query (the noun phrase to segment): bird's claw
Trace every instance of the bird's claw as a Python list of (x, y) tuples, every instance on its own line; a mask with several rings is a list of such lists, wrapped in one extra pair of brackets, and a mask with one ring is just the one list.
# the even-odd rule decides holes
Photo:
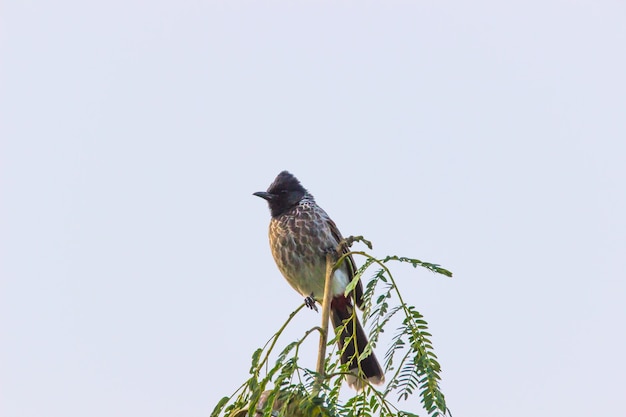
[(327, 255), (330, 254), (330, 255), (337, 256), (339, 247), (331, 247), (333, 246), (323, 249), (323, 253)]
[(304, 301), (304, 302), (306, 306), (307, 307), (317, 312), (318, 312), (318, 308), (317, 308), (315, 299), (311, 296), (307, 296)]

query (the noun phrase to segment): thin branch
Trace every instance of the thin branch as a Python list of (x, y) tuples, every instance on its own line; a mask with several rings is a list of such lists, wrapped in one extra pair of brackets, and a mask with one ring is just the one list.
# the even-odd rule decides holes
[(322, 301), (322, 319), (317, 363), (316, 370), (317, 374), (314, 389), (314, 393), (317, 394), (321, 388), (322, 383), (325, 377), (325, 364), (327, 340), (328, 336), (329, 321), (331, 302), (332, 277), (335, 265), (336, 253), (329, 251), (326, 255), (326, 269), (324, 293)]
[(264, 364), (268, 361), (270, 353), (271, 353), (275, 345), (283, 331), (295, 316), (306, 304), (303, 303), (294, 311), (290, 314), (287, 320), (265, 345), (263, 348), (264, 350), (270, 342), (271, 340), (271, 344), (264, 357), (257, 367), (257, 373), (261, 370)]

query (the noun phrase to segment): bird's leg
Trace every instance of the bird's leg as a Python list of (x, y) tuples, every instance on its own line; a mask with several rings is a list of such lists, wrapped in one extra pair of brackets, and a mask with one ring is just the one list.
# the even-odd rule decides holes
[(317, 308), (315, 299), (313, 298), (313, 294), (310, 294), (312, 295), (306, 297), (304, 301), (306, 306), (307, 307), (317, 312), (318, 312), (318, 308)]

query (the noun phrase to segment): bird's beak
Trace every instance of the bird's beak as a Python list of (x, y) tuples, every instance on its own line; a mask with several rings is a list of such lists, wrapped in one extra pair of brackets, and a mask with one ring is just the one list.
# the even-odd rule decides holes
[(275, 195), (267, 192), (259, 191), (261, 192), (256, 192), (252, 194), (268, 201), (270, 201), (274, 196)]

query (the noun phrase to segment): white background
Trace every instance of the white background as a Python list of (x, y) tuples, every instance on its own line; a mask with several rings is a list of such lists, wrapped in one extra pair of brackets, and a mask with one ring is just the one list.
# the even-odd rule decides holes
[[(375, 255), (400, 254), (438, 263), (455, 272), (453, 280), (402, 265), (395, 272), (409, 302), (426, 316), (443, 370), (442, 387), (454, 416), (567, 416), (616, 415), (623, 406), (625, 364), (626, 181), (626, 6), (620, 1), (388, 1), (384, 2), (238, 1), (4, 1), (0, 13), (1, 66), (0, 207), (0, 414), (4, 417), (207, 416), (220, 397), (231, 394), (247, 377), (250, 357), (302, 301), (277, 272), (267, 245), (268, 208), (251, 193), (265, 189), (281, 169), (293, 171), (347, 235), (361, 234), (373, 241)], [(320, 316), (304, 311), (289, 330), (290, 339), (317, 324)], [(421, 414), (418, 398), (403, 406)], [(315, 342), (308, 352), (313, 367)]]

